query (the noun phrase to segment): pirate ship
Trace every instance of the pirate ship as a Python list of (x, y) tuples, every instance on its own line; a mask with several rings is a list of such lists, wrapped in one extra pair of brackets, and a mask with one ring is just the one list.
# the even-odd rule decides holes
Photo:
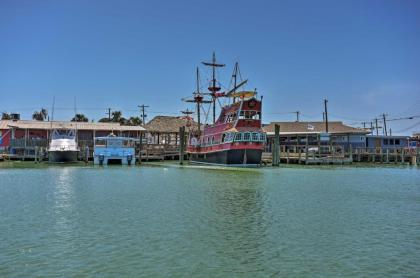
[[(193, 94), (193, 99), (188, 99), (184, 101), (188, 102), (195, 103), (198, 126), (197, 130), (191, 130), (189, 136), (187, 148), (191, 162), (209, 164), (218, 164), (236, 166), (253, 166), (260, 165), (264, 145), (266, 141), (266, 135), (263, 131), (261, 125), (262, 97), (258, 100), (256, 90), (252, 91), (244, 91), (238, 90), (247, 83), (247, 79), (239, 82), (240, 73), (238, 63), (235, 64), (231, 82), (234, 87), (226, 92), (221, 92), (221, 87), (216, 79), (216, 68), (220, 68), (226, 66), (217, 62), (214, 52), (211, 62), (201, 62), (206, 66), (211, 67), (212, 73), (208, 92), (200, 92), (200, 81), (199, 70), (197, 67), (196, 80), (196, 90)], [(212, 107), (212, 122), (201, 124), (201, 110), (205, 111), (204, 106)], [(219, 116), (216, 120), (216, 105), (222, 97), (229, 103), (221, 107)]]

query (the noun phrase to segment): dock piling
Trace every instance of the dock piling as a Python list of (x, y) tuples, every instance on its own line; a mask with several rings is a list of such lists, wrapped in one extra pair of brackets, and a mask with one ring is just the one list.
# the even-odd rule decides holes
[(280, 131), (280, 126), (277, 124), (275, 124), (275, 128), (274, 145), (272, 151), (272, 166), (279, 166), (280, 158), (280, 135), (279, 137)]
[(183, 165), (184, 161), (184, 157), (185, 139), (185, 126), (181, 126), (179, 130), (180, 136), (180, 147), (179, 160), (179, 164), (182, 165)]

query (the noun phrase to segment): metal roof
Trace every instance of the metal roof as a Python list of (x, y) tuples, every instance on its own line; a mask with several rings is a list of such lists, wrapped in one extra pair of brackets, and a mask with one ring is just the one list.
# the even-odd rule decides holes
[(89, 130), (102, 131), (100, 130), (109, 131), (145, 131), (145, 128), (141, 126), (131, 126), (121, 125), (118, 123), (112, 123), (90, 122), (81, 122), (59, 121), (44, 121), (24, 120), (20, 120), (16, 121), (12, 120), (0, 120), (0, 129), (8, 129), (12, 128), (25, 129), (39, 129), (43, 130), (60, 129), (70, 129), (85, 130)]
[[(274, 125), (277, 124), (280, 126), (280, 134), (316, 134), (325, 133), (325, 122), (271, 122), (269, 125), (263, 126), (263, 130), (269, 135), (274, 134)], [(333, 121), (328, 123), (329, 133), (334, 134), (369, 134), (370, 130), (359, 128), (355, 128), (344, 124), (340, 121)]]

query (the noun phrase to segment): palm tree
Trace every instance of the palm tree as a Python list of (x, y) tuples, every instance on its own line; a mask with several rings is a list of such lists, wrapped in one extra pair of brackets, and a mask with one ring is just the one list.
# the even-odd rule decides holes
[(112, 113), (112, 117), (111, 121), (114, 122), (121, 122), (122, 116), (122, 112), (120, 111), (113, 111)]
[(138, 117), (130, 117), (128, 120), (128, 125), (137, 126), (143, 125), (142, 124), (142, 120)]
[(87, 122), (90, 120), (83, 114), (77, 114), (70, 120), (73, 122)]
[(44, 121), (47, 117), (48, 113), (46, 109), (42, 108), (40, 111), (36, 111), (32, 114), (32, 118), (35, 120), (40, 121)]

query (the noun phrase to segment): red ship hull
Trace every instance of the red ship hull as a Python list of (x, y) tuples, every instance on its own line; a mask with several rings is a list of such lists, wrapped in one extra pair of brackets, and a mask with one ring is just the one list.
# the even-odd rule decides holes
[(231, 150), (226, 150), (208, 153), (192, 153), (190, 157), (190, 161), (195, 163), (210, 164), (226, 165), (235, 166), (257, 166), (261, 164), (262, 150), (248, 149), (229, 149)]

